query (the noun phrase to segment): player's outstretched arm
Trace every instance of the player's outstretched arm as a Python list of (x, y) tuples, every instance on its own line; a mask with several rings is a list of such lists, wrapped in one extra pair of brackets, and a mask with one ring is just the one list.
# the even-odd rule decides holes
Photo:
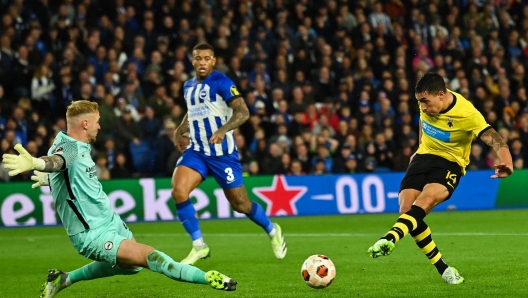
[(48, 173), (52, 172), (56, 172), (60, 171), (64, 169), (64, 162), (65, 162), (64, 158), (58, 155), (54, 154), (50, 156), (45, 156), (38, 158), (44, 160), (45, 164), (44, 168), (41, 170), (44, 172), (48, 172)]
[(58, 171), (62, 169), (64, 164), (64, 159), (61, 157), (56, 155), (52, 156), (47, 156), (40, 158), (35, 158), (30, 155), (28, 151), (20, 144), (16, 144), (14, 149), (19, 152), (19, 155), (7, 154), (3, 154), (3, 161), (5, 165), (5, 168), (11, 170), (8, 174), (11, 176), (14, 176), (27, 171), (33, 170), (37, 170), (47, 172), (53, 172)]
[(210, 143), (214, 144), (218, 144), (222, 142), (226, 133), (229, 131), (234, 129), (238, 127), (248, 120), (250, 115), (249, 110), (243, 98), (241, 97), (237, 97), (231, 101), (230, 106), (233, 110), (233, 114), (229, 121), (217, 130), (210, 139)]
[(488, 128), (480, 137), (480, 139), (495, 150), (500, 161), (500, 163), (495, 166), (495, 175), (491, 176), (493, 178), (505, 178), (513, 173), (513, 166), (512, 157), (510, 153), (508, 145), (504, 141), (494, 128)]

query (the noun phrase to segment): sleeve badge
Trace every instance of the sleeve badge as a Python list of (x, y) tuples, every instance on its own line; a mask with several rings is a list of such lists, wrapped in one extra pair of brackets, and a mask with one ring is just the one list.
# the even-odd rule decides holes
[(230, 92), (232, 96), (239, 96), (240, 94), (236, 87), (236, 85), (235, 87), (234, 85), (230, 87)]

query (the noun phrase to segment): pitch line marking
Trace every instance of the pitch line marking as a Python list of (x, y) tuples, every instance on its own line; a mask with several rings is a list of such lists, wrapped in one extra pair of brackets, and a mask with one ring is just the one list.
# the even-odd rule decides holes
[[(289, 233), (285, 232), (285, 237), (372, 237), (379, 236), (379, 233)], [(458, 233), (434, 233), (434, 236), (528, 236), (528, 233), (475, 233), (462, 232)], [(66, 235), (36, 235), (34, 236), (24, 236), (0, 237), (0, 240), (5, 240), (24, 239), (30, 241), (40, 239), (55, 239), (66, 238)], [(263, 237), (264, 233), (203, 233), (204, 237)], [(134, 233), (134, 237), (184, 237), (189, 236), (185, 233)]]

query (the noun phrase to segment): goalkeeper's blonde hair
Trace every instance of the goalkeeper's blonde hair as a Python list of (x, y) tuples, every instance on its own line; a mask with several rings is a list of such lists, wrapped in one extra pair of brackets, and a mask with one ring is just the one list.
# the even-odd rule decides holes
[(78, 100), (80, 101), (75, 101), (67, 108), (66, 117), (68, 119), (70, 119), (80, 115), (99, 112), (98, 111), (99, 106), (96, 102), (92, 102), (87, 100)]

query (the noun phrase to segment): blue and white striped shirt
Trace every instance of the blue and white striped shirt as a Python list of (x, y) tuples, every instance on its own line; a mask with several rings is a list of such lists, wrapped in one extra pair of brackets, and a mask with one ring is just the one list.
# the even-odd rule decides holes
[(195, 151), (201, 152), (208, 156), (221, 156), (230, 154), (237, 150), (232, 131), (227, 132), (223, 141), (221, 144), (209, 144), (209, 140), (215, 131), (217, 130), (229, 120), (233, 112), (229, 105), (229, 101), (240, 96), (233, 81), (223, 74), (214, 70), (207, 78), (199, 83), (195, 77), (185, 82), (183, 87), (184, 95), (188, 111), (188, 116), (190, 135), (190, 143), (187, 149), (191, 149)]

